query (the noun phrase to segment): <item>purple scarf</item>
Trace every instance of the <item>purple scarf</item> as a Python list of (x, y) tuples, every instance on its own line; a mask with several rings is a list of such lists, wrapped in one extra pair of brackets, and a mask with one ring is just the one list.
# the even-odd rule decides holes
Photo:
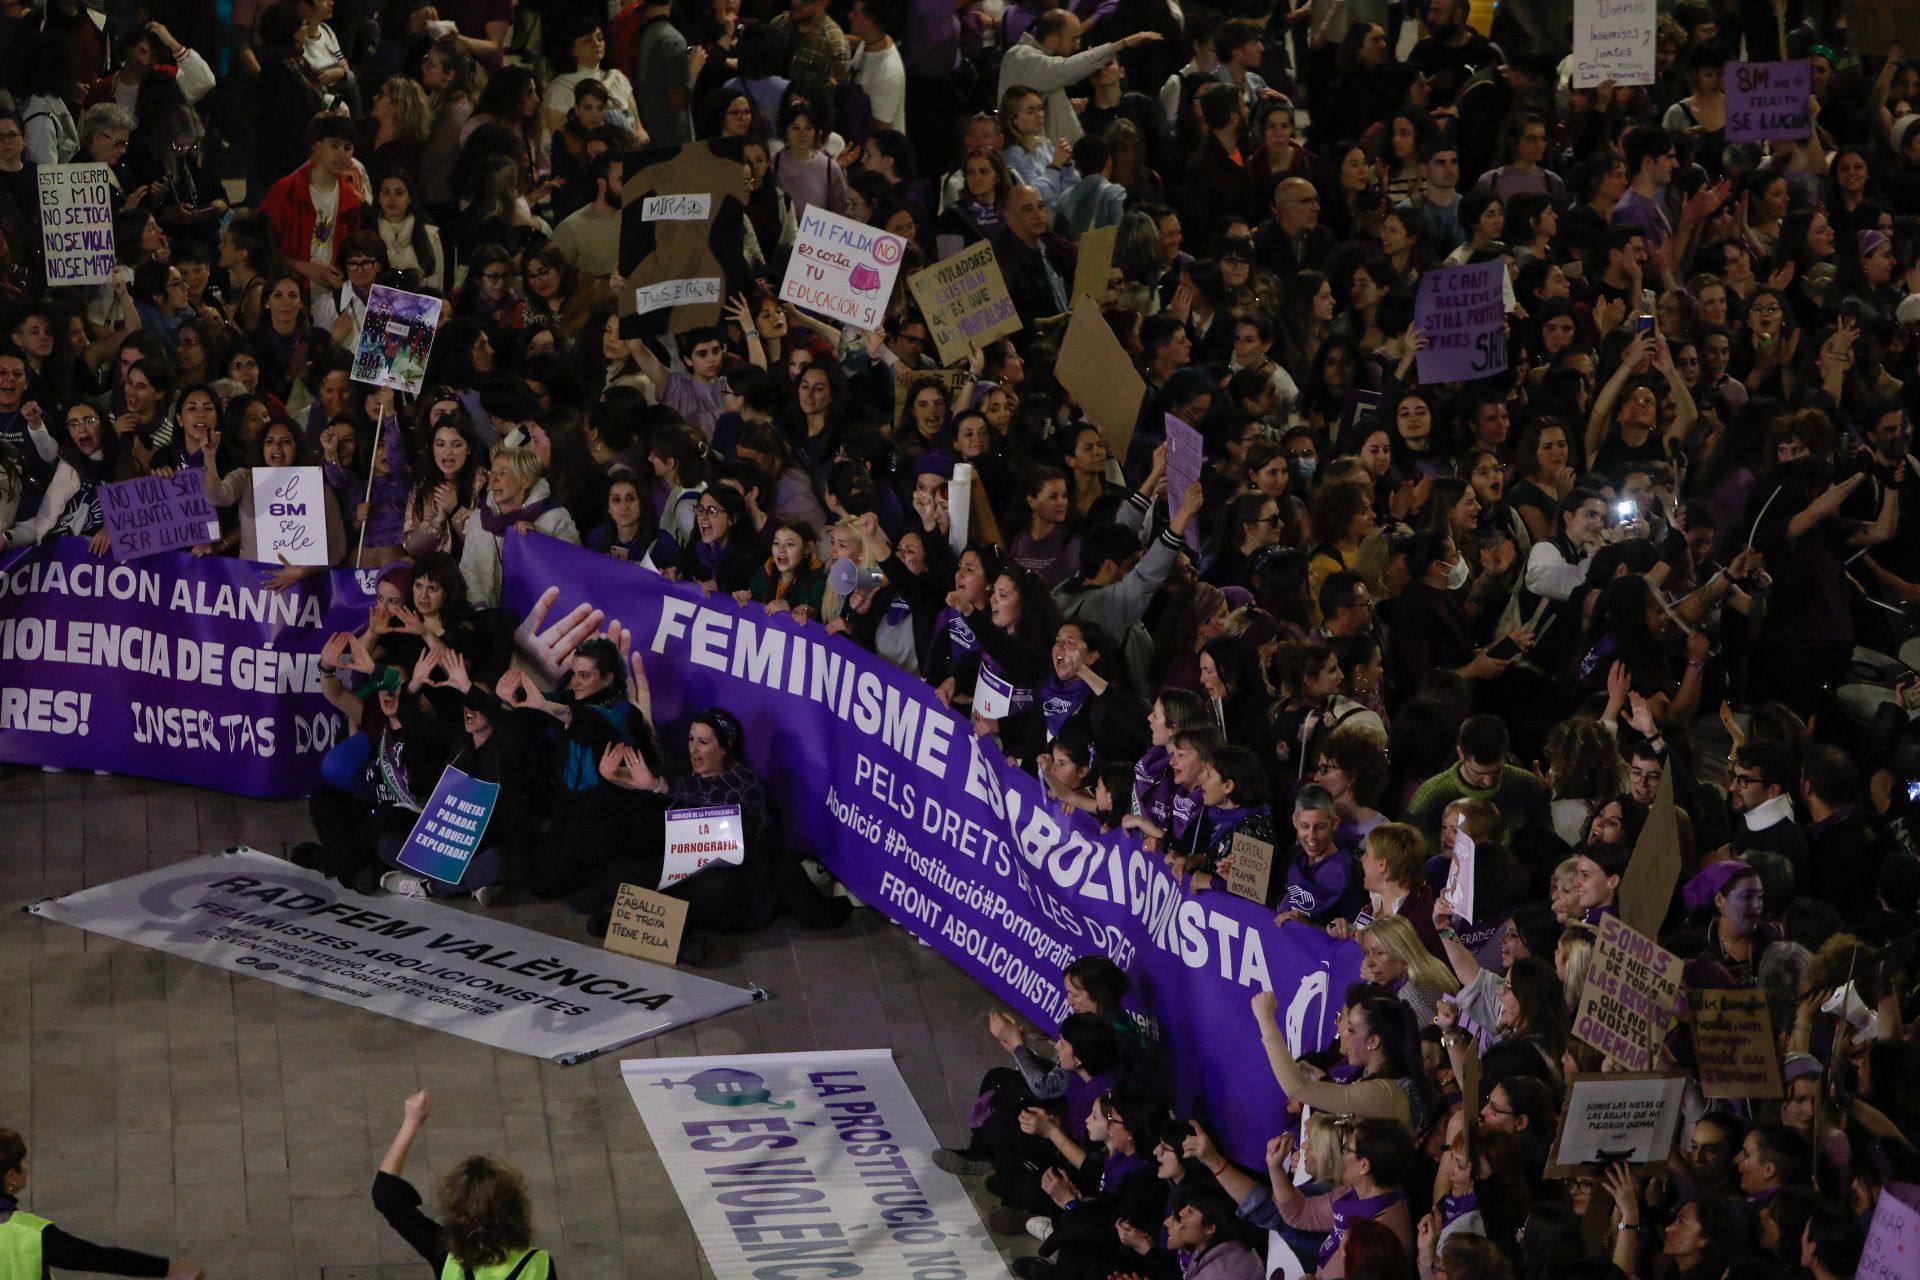
[(532, 524), (557, 504), (551, 496), (536, 502), (526, 503), (508, 512), (498, 512), (488, 503), (482, 503), (478, 514), (486, 531), (497, 537), (503, 537), (513, 527), (520, 524)]
[(1322, 1243), (1318, 1255), (1318, 1262), (1323, 1267), (1330, 1261), (1342, 1242), (1350, 1224), (1357, 1221), (1375, 1219), (1402, 1198), (1398, 1190), (1363, 1199), (1350, 1189), (1339, 1193), (1332, 1202), (1333, 1229)]
[(1040, 687), (1038, 694), (1049, 739), (1056, 738), (1064, 726), (1084, 705), (1091, 694), (1091, 688), (1077, 676), (1063, 683), (1056, 676), (1049, 676)]

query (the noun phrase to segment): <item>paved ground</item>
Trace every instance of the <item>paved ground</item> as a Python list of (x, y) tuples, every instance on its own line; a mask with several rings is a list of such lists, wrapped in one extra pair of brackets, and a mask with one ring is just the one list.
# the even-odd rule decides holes
[[(709, 975), (732, 984), (758, 983), (774, 997), (575, 1068), (562, 1068), (19, 913), (27, 903), (242, 843), (274, 853), (309, 834), (303, 803), (254, 801), (139, 780), (8, 770), (0, 778), (0, 969), (14, 1015), (0, 1019), (0, 1124), (20, 1129), (30, 1142), (33, 1177), (24, 1206), (87, 1238), (196, 1259), (218, 1280), (416, 1280), (429, 1272), (373, 1212), (367, 1190), (408, 1092), (433, 1089), (436, 1113), (408, 1169), (421, 1186), (471, 1151), (503, 1152), (528, 1175), (540, 1242), (555, 1252), (566, 1280), (711, 1276), (619, 1073), (618, 1058), (890, 1046), (937, 1134), (956, 1137), (983, 1069), (1002, 1060), (983, 1029), (989, 998), (949, 964), (868, 910), (834, 933), (778, 928), (719, 946)], [(582, 923), (556, 906), (525, 904), (502, 909), (515, 924), (581, 940)]]

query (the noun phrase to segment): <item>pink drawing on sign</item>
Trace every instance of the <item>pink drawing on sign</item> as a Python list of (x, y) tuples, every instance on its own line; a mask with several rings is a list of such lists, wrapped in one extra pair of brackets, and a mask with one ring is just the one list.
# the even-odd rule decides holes
[(878, 272), (871, 266), (863, 263), (852, 268), (849, 277), (849, 287), (855, 291), (871, 295), (878, 290), (881, 280)]

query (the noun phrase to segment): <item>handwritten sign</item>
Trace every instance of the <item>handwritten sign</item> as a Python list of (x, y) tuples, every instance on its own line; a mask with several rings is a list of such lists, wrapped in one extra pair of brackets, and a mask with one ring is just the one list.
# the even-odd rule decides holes
[(1687, 992), (1698, 1073), (1705, 1096), (1774, 1099), (1782, 1096), (1783, 1089), (1766, 994), (1756, 989), (1700, 989)]
[(109, 166), (103, 163), (40, 165), (37, 171), (44, 251), (48, 284), (57, 286), (111, 283), (118, 264), (113, 227), (114, 211), (118, 204), (109, 175)]
[(1015, 690), (1010, 681), (993, 669), (988, 661), (983, 660), (980, 664), (973, 696), (972, 710), (975, 715), (990, 720), (997, 720), (1010, 713)]
[(1452, 860), (1444, 893), (1458, 918), (1469, 923), (1474, 922), (1474, 905), (1476, 881), (1475, 869), (1476, 843), (1464, 830), (1456, 831)]
[(352, 375), (353, 380), (419, 394), (444, 304), (441, 299), (375, 284), (370, 292), (367, 313), (361, 329)]
[(1427, 345), (1416, 354), (1419, 381), (1423, 384), (1480, 379), (1506, 371), (1508, 364), (1505, 335), (1507, 262), (1506, 258), (1472, 265), (1441, 268), (1423, 273), (1417, 289), (1415, 322), (1425, 333)]
[(1274, 857), (1274, 848), (1271, 842), (1263, 841), (1244, 833), (1237, 832), (1232, 836), (1230, 856), (1232, 860), (1227, 870), (1226, 887), (1236, 895), (1257, 903), (1266, 904), (1269, 890)]
[(688, 912), (688, 903), (633, 884), (621, 884), (603, 943), (606, 949), (649, 961), (671, 965), (677, 960)]
[(1682, 977), (1682, 961), (1611, 914), (1601, 918), (1597, 944), (1575, 1016), (1574, 1035), (1616, 1060), (1630, 1071), (1648, 1071), (1657, 1055), (1676, 1010)]
[(1849, 48), (1855, 50), (1886, 50), (1896, 43), (1908, 51), (1920, 49), (1920, 6), (1913, 5), (1912, 0), (1849, 0), (1846, 9), (1849, 26)]
[(1877, 1203), (1856, 1273), (1856, 1280), (1910, 1280), (1920, 1269), (1920, 1185), (1893, 1182), (1884, 1187)]
[(1075, 298), (1085, 295), (1096, 300), (1104, 298), (1107, 292), (1118, 226), (1091, 229), (1082, 234), (1077, 242), (1077, 254), (1072, 289)]
[(717, 305), (722, 301), (723, 283), (719, 277), (662, 280), (636, 286), (633, 313), (641, 314), (684, 305), (708, 303)]
[[(1166, 469), (1169, 518), (1178, 518), (1188, 488), (1203, 475), (1205, 463), (1205, 447), (1203, 438), (1198, 431), (1183, 420), (1167, 413), (1164, 417), (1165, 438), (1167, 442)], [(1190, 521), (1186, 531), (1188, 545), (1199, 551), (1200, 543), (1197, 531)]]
[(1087, 295), (1076, 295), (1055, 365), (1055, 375), (1087, 417), (1100, 426), (1113, 456), (1124, 459), (1148, 388), (1096, 304)]
[(401, 865), (438, 881), (457, 885), (466, 873), (481, 844), (497, 802), (500, 785), (474, 778), (449, 765), (444, 771), (409, 834), (397, 858)]
[(1000, 337), (1019, 331), (1021, 325), (990, 241), (982, 241), (909, 277), (908, 285), (927, 322), (942, 364), (952, 364), (968, 357), (971, 347), (983, 347)]
[(1620, 87), (1653, 85), (1656, 77), (1655, 34), (1657, 15), (1656, 0), (1574, 0), (1574, 88), (1592, 88), (1610, 80)]
[(1622, 1160), (1632, 1165), (1664, 1164), (1671, 1152), (1680, 1121), (1687, 1077), (1675, 1073), (1607, 1073), (1572, 1077), (1558, 1138), (1546, 1169), (1549, 1177), (1564, 1177), (1586, 1172), (1585, 1165)]
[(741, 865), (745, 859), (740, 805), (727, 805), (668, 811), (664, 819), (664, 854), (661, 879), (657, 888), (665, 889), (719, 861)]
[(150, 476), (99, 487), (100, 509), (112, 540), (115, 559), (126, 560), (214, 541), (220, 537), (218, 515), (204, 492), (204, 471), (198, 468), (176, 472), (171, 476)]
[(866, 329), (880, 328), (908, 245), (904, 239), (829, 211), (818, 205), (808, 205), (801, 216), (797, 236), (781, 287), (779, 298), (840, 324)]
[(712, 198), (710, 194), (673, 194), (646, 197), (642, 203), (641, 217), (643, 221), (689, 221), (706, 222), (711, 218)]
[(334, 501), (324, 488), (321, 467), (256, 467), (251, 471), (258, 555), (264, 563), (324, 567), (330, 563), (324, 503)]
[(1737, 142), (1805, 139), (1812, 129), (1809, 107), (1811, 86), (1809, 62), (1805, 59), (1785, 62), (1734, 62), (1727, 65), (1725, 85), (1725, 114), (1727, 139)]

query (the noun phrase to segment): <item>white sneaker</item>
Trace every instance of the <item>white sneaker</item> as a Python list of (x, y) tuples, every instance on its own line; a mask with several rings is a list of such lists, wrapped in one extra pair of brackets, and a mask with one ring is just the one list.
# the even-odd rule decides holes
[(820, 893), (829, 895), (833, 894), (838, 881), (818, 860), (811, 858), (802, 858), (799, 863), (803, 872)]
[(491, 908), (503, 900), (507, 891), (505, 886), (501, 884), (491, 884), (475, 890), (473, 896), (476, 902), (484, 908)]
[(402, 896), (425, 899), (429, 897), (428, 882), (422, 877), (405, 871), (396, 870), (385, 873), (380, 880), (380, 885), (384, 890)]
[(1054, 1231), (1054, 1225), (1051, 1219), (1042, 1215), (1035, 1215), (1028, 1218), (1025, 1227), (1027, 1233), (1038, 1241), (1044, 1243)]

